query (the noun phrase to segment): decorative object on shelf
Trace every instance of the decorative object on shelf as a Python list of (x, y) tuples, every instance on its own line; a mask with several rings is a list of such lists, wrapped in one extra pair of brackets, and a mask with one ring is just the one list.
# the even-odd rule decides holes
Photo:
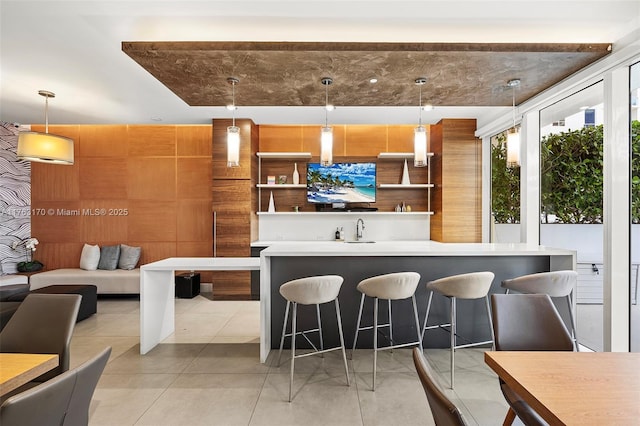
[(297, 163), (294, 163), (294, 168), (292, 180), (293, 181), (292, 183), (296, 185), (300, 184), (299, 183), (299, 173), (297, 167)]
[(520, 165), (520, 136), (518, 128), (516, 127), (515, 104), (515, 91), (522, 81), (519, 79), (512, 79), (507, 82), (507, 86), (512, 88), (512, 101), (513, 123), (513, 127), (508, 131), (507, 138), (507, 167), (515, 167)]
[(412, 211), (412, 207), (410, 205), (406, 205), (406, 212), (410, 212)]
[(328, 86), (332, 84), (333, 80), (328, 77), (321, 78), (321, 82), (325, 87), (325, 126), (321, 128), (321, 145), (320, 162), (322, 166), (330, 166), (333, 162), (332, 154), (333, 138), (332, 128), (328, 124), (328, 112), (334, 109), (333, 105), (330, 105), (328, 101)]
[(278, 184), (286, 184), (287, 182), (287, 176), (285, 175), (279, 175), (278, 180)]
[(427, 135), (425, 127), (422, 124), (422, 87), (428, 80), (424, 77), (415, 78), (415, 84), (419, 86), (419, 123), (414, 132), (414, 167), (423, 167), (427, 166)]
[(41, 90), (37, 93), (45, 98), (45, 133), (29, 131), (19, 133), (17, 149), (17, 159), (35, 162), (41, 162), (55, 164), (70, 165), (74, 164), (74, 144), (73, 140), (69, 138), (48, 133), (48, 99), (55, 97), (55, 93), (45, 90)]
[(25, 255), (26, 261), (17, 263), (17, 270), (20, 272), (33, 272), (41, 270), (45, 266), (40, 262), (33, 259), (33, 254), (36, 250), (36, 246), (40, 242), (35, 238), (31, 237), (21, 241), (17, 241), (12, 244), (12, 249), (16, 251), (19, 246), (24, 246), (25, 250)]
[(232, 103), (226, 107), (232, 111), (232, 126), (227, 127), (227, 167), (239, 167), (240, 149), (240, 129), (235, 124), (235, 112), (237, 108), (235, 104), (235, 85), (239, 83), (238, 78), (230, 77), (226, 80), (232, 87)]
[(299, 212), (300, 210), (299, 206), (295, 205), (297, 206), (293, 206), (292, 208), (294, 212)]
[(275, 175), (271, 175), (267, 176), (267, 184), (270, 185), (274, 185), (276, 183), (275, 180)]
[(404, 185), (410, 185), (410, 179), (409, 175), (408, 168), (407, 160), (405, 158), (404, 163), (403, 170), (402, 179), (401, 183)]
[(273, 192), (270, 192), (270, 197), (269, 201), (268, 212), (273, 213), (277, 210), (275, 210), (275, 205), (274, 201)]

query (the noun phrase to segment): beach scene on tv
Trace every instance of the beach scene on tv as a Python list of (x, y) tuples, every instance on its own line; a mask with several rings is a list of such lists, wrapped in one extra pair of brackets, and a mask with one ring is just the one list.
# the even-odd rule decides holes
[(376, 180), (376, 163), (335, 163), (330, 166), (322, 166), (318, 163), (308, 163), (307, 168), (307, 200), (311, 203), (368, 203), (375, 202)]

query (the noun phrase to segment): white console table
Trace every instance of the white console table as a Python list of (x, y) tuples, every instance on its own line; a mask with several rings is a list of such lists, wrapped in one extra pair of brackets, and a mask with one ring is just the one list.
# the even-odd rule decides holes
[(260, 270), (260, 257), (228, 257), (226, 258), (169, 258), (140, 266), (140, 299), (141, 303), (140, 316), (140, 353), (144, 355), (152, 349), (163, 340), (173, 333), (175, 329), (175, 271), (227, 271)]

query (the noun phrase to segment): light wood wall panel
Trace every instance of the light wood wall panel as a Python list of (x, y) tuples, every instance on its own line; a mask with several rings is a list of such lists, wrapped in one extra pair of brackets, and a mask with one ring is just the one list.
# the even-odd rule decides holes
[[(128, 201), (124, 199), (111, 201), (107, 204), (102, 200), (95, 200), (87, 199), (81, 201), (80, 204), (82, 211), (81, 217), (82, 231), (82, 241), (87, 242), (92, 242), (99, 241), (102, 243), (112, 242), (110, 244), (128, 241), (128, 234), (129, 214)], [(105, 205), (110, 206), (105, 209)]]
[(377, 156), (379, 152), (387, 152), (387, 126), (359, 125), (350, 125), (346, 127), (346, 145), (345, 156)]
[(140, 157), (163, 156), (174, 157), (176, 154), (176, 126), (128, 126), (128, 152), (129, 156), (134, 157), (138, 156)]
[[(211, 125), (180, 126), (74, 125), (70, 126), (50, 126), (50, 132), (74, 138), (76, 162), (71, 167), (33, 163), (32, 190), (32, 206), (45, 214), (32, 216), (32, 235), (40, 240), (37, 258), (45, 263), (45, 268), (78, 267), (80, 253), (84, 243), (107, 245), (122, 243), (142, 247), (141, 264), (177, 255), (178, 240), (182, 248), (189, 247), (189, 253), (195, 256), (210, 256), (212, 244), (211, 203)], [(63, 211), (78, 213), (63, 215)], [(34, 130), (44, 130), (33, 125)]]
[(171, 200), (176, 198), (176, 162), (175, 158), (159, 158), (137, 157), (130, 157), (128, 160), (128, 190), (129, 198), (140, 200)]
[[(387, 136), (388, 139), (387, 152), (413, 152), (414, 148), (414, 130), (417, 125), (388, 125), (387, 128), (388, 133)], [(426, 125), (424, 126), (428, 128), (430, 126)]]
[(177, 148), (177, 156), (197, 156), (211, 158), (212, 125), (201, 125), (199, 126), (177, 126), (176, 130)]
[(109, 157), (126, 158), (128, 151), (128, 140), (127, 131), (128, 127), (124, 125), (84, 125), (79, 127), (78, 151), (81, 158), (90, 157)]
[(177, 198), (182, 199), (209, 199), (211, 188), (211, 158), (199, 157), (201, 158), (177, 158)]
[(127, 160), (123, 157), (87, 157), (78, 160), (79, 170), (80, 193), (79, 195), (80, 199), (113, 199), (115, 200), (128, 198), (128, 183)]
[(303, 139), (302, 126), (288, 126), (286, 125), (280, 126), (260, 125), (260, 148), (262, 152), (303, 152)]

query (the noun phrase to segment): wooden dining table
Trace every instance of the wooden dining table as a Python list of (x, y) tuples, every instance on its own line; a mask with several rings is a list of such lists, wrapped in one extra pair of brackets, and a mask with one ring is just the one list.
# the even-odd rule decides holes
[(0, 353), (0, 396), (4, 395), (36, 378), (58, 366), (60, 357), (56, 354), (34, 354), (12, 353)]
[(582, 352), (531, 352), (489, 351), (485, 353), (485, 363), (496, 372), (501, 379), (551, 425), (640, 425), (640, 353)]

